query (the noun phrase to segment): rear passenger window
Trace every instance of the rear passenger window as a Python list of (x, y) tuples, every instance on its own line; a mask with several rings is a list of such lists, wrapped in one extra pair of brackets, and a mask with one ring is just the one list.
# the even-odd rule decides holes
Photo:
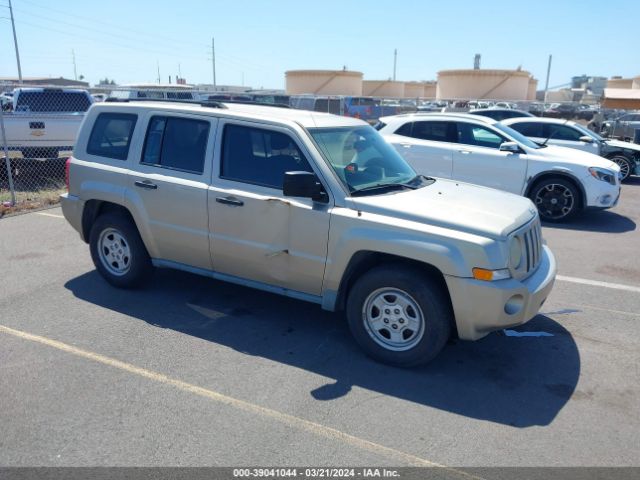
[(517, 123), (510, 125), (511, 128), (517, 131), (523, 135), (529, 137), (537, 137), (541, 138), (544, 137), (543, 130), (543, 124), (534, 122), (523, 122), (521, 123)]
[(403, 125), (394, 132), (394, 133), (398, 135), (410, 137), (412, 136), (412, 132), (413, 122), (408, 122)]
[(147, 131), (141, 162), (147, 164), (193, 173), (202, 174), (204, 169), (204, 161), (210, 124), (206, 121), (183, 118), (153, 116), (150, 121)]
[(282, 189), (284, 174), (289, 171), (303, 171), (312, 172), (310, 165), (293, 140), (285, 133), (235, 125), (227, 125), (224, 130), (221, 174), (222, 178), (279, 189)]
[(88, 154), (123, 160), (127, 160), (131, 139), (137, 118), (137, 115), (120, 113), (100, 113), (97, 117), (90, 135), (87, 147)]
[(452, 122), (430, 121), (423, 121), (421, 122), (415, 122), (411, 136), (419, 139), (446, 142), (451, 142), (451, 137), (450, 133)]

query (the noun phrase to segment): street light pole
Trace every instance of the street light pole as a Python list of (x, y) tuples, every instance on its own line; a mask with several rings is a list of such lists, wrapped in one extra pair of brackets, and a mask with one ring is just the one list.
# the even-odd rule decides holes
[(218, 90), (217, 89), (216, 79), (215, 50), (214, 37), (212, 37), (212, 67), (213, 81), (214, 91)]
[(8, 4), (9, 8), (13, 34), (14, 42), (16, 57), (18, 72), (19, 79), (19, 83), (22, 84), (23, 82), (21, 67), (19, 54), (17, 38), (14, 19), (11, 0), (8, 0)]

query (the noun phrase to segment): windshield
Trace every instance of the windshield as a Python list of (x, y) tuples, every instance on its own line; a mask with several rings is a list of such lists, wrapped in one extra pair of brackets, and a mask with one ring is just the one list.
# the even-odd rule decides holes
[(593, 138), (598, 141), (604, 141), (604, 138), (602, 137), (596, 133), (581, 125), (576, 123), (572, 126), (575, 128), (586, 135), (587, 135)]
[(310, 134), (327, 160), (335, 171), (340, 179), (350, 192), (382, 186), (398, 186), (405, 185), (419, 178), (411, 167), (382, 137), (376, 130), (369, 126), (359, 126), (355, 127), (325, 128), (309, 129)]
[(515, 130), (507, 126), (500, 123), (494, 123), (492, 126), (509, 136), (514, 140), (520, 144), (532, 149), (538, 149), (542, 147), (531, 140)]

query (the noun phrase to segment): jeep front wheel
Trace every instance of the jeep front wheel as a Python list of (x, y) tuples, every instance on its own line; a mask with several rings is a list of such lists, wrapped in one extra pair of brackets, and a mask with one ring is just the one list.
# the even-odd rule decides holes
[(350, 329), (355, 339), (368, 355), (381, 362), (393, 365), (407, 367), (426, 363), (433, 359), (442, 349), (449, 338), (453, 316), (447, 294), (444, 288), (417, 269), (400, 267), (382, 266), (373, 269), (363, 275), (351, 289), (347, 302), (347, 317)]

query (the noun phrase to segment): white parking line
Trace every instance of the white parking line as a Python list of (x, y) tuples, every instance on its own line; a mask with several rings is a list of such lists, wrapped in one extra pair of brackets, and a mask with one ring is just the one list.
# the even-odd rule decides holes
[(600, 281), (567, 276), (557, 275), (556, 278), (557, 280), (562, 281), (586, 285), (615, 289), (640, 293), (640, 287)]
[(59, 218), (64, 218), (64, 216), (63, 215), (49, 214), (51, 213), (41, 212), (34, 212), (38, 215), (50, 217)]

